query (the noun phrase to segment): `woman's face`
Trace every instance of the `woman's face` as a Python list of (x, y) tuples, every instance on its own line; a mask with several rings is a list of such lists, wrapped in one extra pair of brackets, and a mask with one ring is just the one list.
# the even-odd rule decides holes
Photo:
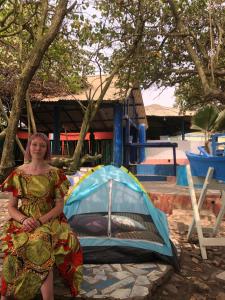
[(41, 138), (40, 137), (36, 137), (31, 141), (30, 148), (30, 154), (32, 158), (40, 159), (44, 159), (47, 149), (47, 145), (45, 141)]

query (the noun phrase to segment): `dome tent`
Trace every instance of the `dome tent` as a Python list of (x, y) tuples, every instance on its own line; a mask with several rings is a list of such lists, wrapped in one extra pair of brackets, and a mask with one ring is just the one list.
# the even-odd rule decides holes
[(169, 237), (166, 215), (154, 206), (151, 202), (148, 195), (140, 183), (135, 176), (123, 167), (119, 168), (111, 165), (106, 166), (100, 166), (85, 175), (80, 180), (72, 189), (66, 200), (64, 208), (64, 212), (68, 219), (71, 226), (78, 235), (80, 241), (84, 251), (84, 263), (118, 263), (147, 262), (157, 259), (161, 259), (173, 265), (177, 268), (178, 264), (175, 248)]

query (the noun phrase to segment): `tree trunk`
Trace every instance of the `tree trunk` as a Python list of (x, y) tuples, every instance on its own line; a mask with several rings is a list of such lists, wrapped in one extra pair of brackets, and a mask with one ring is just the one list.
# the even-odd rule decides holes
[[(7, 123), (9, 122), (9, 119), (4, 109), (1, 99), (0, 100), (0, 110)], [(16, 135), (15, 139), (17, 144), (23, 155), (25, 154), (25, 152), (24, 148), (19, 139), (17, 135)], [(7, 131), (7, 127), (2, 133), (1, 131), (1, 138), (4, 138), (5, 139)], [(14, 164), (12, 160), (12, 162), (12, 167)], [(9, 168), (11, 168), (10, 165)]]
[(32, 133), (36, 133), (37, 131), (36, 125), (35, 121), (32, 107), (28, 91), (27, 92), (26, 97), (27, 111), (28, 123), (30, 126), (30, 130)]
[(83, 146), (85, 137), (89, 129), (90, 125), (90, 117), (92, 104), (90, 103), (89, 103), (87, 108), (86, 109), (83, 120), (80, 132), (79, 139), (74, 152), (73, 154), (72, 161), (70, 164), (69, 168), (69, 172), (75, 172), (79, 169), (80, 165), (80, 161), (81, 153)]
[(20, 117), (21, 109), (24, 100), (30, 83), (41, 62), (44, 55), (48, 48), (55, 38), (61, 26), (63, 20), (67, 12), (67, 8), (68, 0), (59, 0), (59, 3), (56, 8), (55, 14), (52, 19), (51, 25), (45, 34), (39, 37), (31, 51), (30, 55), (27, 60), (19, 78), (17, 84), (14, 97), (10, 116), (8, 124), (7, 133), (4, 144), (0, 167), (0, 180), (4, 177), (6, 172), (8, 168), (11, 168), (14, 164), (13, 154), (14, 142), (17, 130), (18, 122)]

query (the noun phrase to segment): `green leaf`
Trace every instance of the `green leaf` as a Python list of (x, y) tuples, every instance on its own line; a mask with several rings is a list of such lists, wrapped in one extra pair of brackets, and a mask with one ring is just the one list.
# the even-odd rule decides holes
[(215, 129), (218, 131), (224, 131), (225, 129), (225, 110), (224, 110), (220, 112), (216, 120), (216, 124)]
[(209, 105), (199, 110), (192, 118), (192, 124), (191, 128), (200, 130), (199, 129), (206, 132), (214, 131), (215, 129), (216, 121), (218, 117), (219, 112), (217, 108), (215, 106)]

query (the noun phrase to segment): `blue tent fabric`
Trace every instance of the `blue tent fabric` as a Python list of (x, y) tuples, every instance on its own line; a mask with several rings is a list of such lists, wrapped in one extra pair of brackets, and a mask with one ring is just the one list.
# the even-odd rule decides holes
[[(155, 252), (168, 257), (174, 257), (174, 247), (171, 243), (170, 239), (166, 215), (154, 206), (149, 198), (149, 197), (137, 179), (124, 168), (118, 168), (109, 164), (108, 166), (103, 166), (97, 169), (84, 179), (81, 179), (69, 195), (65, 203), (64, 212), (67, 218), (70, 219), (74, 216), (100, 213), (101, 214), (108, 214), (110, 209), (110, 213), (127, 213), (136, 214), (140, 216), (149, 216), (154, 224), (162, 243), (146, 240), (142, 238), (138, 239), (138, 233), (136, 238), (130, 239), (125, 237), (121, 238), (110, 236), (79, 236), (82, 247), (119, 247), (136, 248)], [(110, 185), (111, 184), (112, 188), (110, 191)]]

